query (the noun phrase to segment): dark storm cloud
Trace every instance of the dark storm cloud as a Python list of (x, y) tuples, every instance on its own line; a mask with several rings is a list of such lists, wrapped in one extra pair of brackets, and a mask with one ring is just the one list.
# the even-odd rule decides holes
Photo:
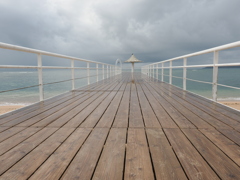
[(203, 0), (199, 1), (195, 0), (131, 0), (133, 1), (121, 0), (114, 1), (106, 0), (99, 1), (91, 0), (84, 0), (80, 1), (72, 0), (47, 0), (40, 1), (34, 0), (24, 0), (20, 1), (8, 0), (9, 1), (0, 0), (0, 41), (7, 43), (59, 53), (94, 60), (113, 63), (118, 57), (122, 60), (128, 59), (131, 53), (135, 53), (137, 57), (145, 62), (152, 62), (166, 59), (182, 55), (233, 42), (238, 41), (240, 36), (240, 0)]

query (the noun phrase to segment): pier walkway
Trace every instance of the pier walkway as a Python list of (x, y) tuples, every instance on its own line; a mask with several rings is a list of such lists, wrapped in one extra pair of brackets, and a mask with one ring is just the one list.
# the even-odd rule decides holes
[(0, 116), (0, 179), (16, 180), (25, 179), (37, 180), (50, 179), (79, 179), (83, 180), (94, 179), (102, 180), (143, 179), (147, 180), (156, 179), (181, 179), (207, 179), (211, 180), (218, 179), (240, 179), (240, 112), (164, 83), (157, 81), (139, 73), (135, 73), (132, 80), (131, 73), (124, 73), (120, 75), (112, 77), (78, 90), (72, 91), (11, 113)]

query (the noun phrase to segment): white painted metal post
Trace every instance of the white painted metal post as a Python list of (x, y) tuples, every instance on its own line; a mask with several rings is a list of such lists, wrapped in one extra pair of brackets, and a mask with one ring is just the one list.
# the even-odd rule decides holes
[(148, 74), (148, 78), (150, 75), (150, 66), (148, 64), (147, 68)]
[(183, 63), (184, 68), (183, 69), (183, 89), (186, 90), (186, 85), (187, 71), (187, 67), (186, 69), (187, 63), (187, 58), (184, 58)]
[(89, 75), (90, 77), (89, 66), (89, 62), (87, 62), (87, 81), (89, 86), (90, 82), (90, 78)]
[(105, 78), (104, 73), (104, 65), (102, 63), (102, 72), (103, 80)]
[(112, 75), (112, 66), (110, 66), (110, 78)]
[(164, 82), (164, 63), (162, 63), (162, 72), (161, 81)]
[(169, 84), (172, 84), (172, 61), (170, 61), (169, 64)]
[(98, 78), (99, 75), (98, 70), (98, 64), (96, 64), (96, 74), (97, 74), (96, 78), (96, 82), (100, 81), (99, 80), (99, 76)]
[(41, 54), (37, 54), (38, 64), (38, 72), (39, 86), (39, 95), (40, 101), (43, 101), (44, 97), (43, 86), (43, 81), (42, 66), (42, 61)]
[(152, 65), (150, 65), (150, 77), (152, 77)]
[(107, 79), (109, 76), (108, 75), (109, 71), (108, 64), (107, 66)]
[(76, 89), (75, 88), (75, 82), (74, 69), (74, 60), (71, 60), (71, 68), (72, 82), (72, 90)]
[(217, 101), (217, 91), (218, 75), (218, 66), (215, 65), (218, 64), (218, 59), (219, 55), (218, 51), (214, 51), (213, 67), (213, 81), (212, 92), (213, 100), (216, 101)]
[(155, 65), (152, 65), (153, 73), (153, 78), (155, 78)]
[(158, 74), (159, 70), (158, 72), (158, 64), (156, 64), (156, 79), (158, 80), (159, 79)]

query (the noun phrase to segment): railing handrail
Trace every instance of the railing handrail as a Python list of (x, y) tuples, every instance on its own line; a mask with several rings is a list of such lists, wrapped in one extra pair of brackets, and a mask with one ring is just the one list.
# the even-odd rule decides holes
[[(221, 84), (218, 83), (218, 68), (221, 67), (236, 66), (240, 66), (240, 62), (234, 63), (219, 63), (219, 51), (228, 49), (233, 48), (240, 47), (240, 41), (239, 41), (232, 43), (212, 48), (197, 52), (177, 57), (166, 60), (153, 63), (143, 66), (142, 67), (142, 73), (144, 73), (154, 78), (155, 78), (154, 75), (158, 81), (158, 70), (160, 69), (162, 70), (161, 75), (161, 80), (164, 81), (164, 76), (169, 76), (169, 84), (172, 84), (172, 78), (179, 78), (183, 79), (183, 89), (186, 90), (186, 86), (187, 80), (203, 83), (205, 83), (212, 84), (212, 92), (213, 100), (217, 102), (217, 96), (218, 86), (221, 86), (236, 89), (240, 89), (239, 87), (237, 87)], [(195, 68), (204, 67), (212, 67), (213, 69), (213, 78), (211, 83), (210, 82), (195, 80), (187, 78), (187, 68)], [(207, 53), (213, 53), (213, 60), (212, 64), (189, 65), (187, 65), (187, 58), (190, 57), (205, 54)], [(172, 69), (174, 69), (175, 68), (183, 68), (183, 76), (181, 77), (177, 77), (172, 75)], [(182, 66), (176, 65), (174, 67), (172, 62), (179, 59), (183, 59), (183, 64)], [(169, 69), (169, 75), (164, 74), (164, 69)], [(169, 63), (169, 65), (165, 66), (164, 67), (164, 63)], [(161, 64), (161, 67), (158, 65)]]
[(188, 54), (181, 56), (180, 56), (173, 58), (158, 62), (149, 64), (142, 67), (144, 67), (149, 65), (153, 65), (167, 62), (180, 59), (186, 58), (199, 55), (210, 53), (215, 51), (219, 51), (228, 49), (238, 47), (240, 47), (240, 41), (236, 41), (238, 42), (230, 43), (225, 45), (219, 46), (212, 48), (201, 51), (200, 51), (193, 53)]
[[(86, 78), (87, 80), (87, 85), (91, 84), (90, 81), (90, 77), (94, 77), (96, 76), (96, 82), (100, 81), (99, 80), (99, 75), (102, 75), (102, 79), (105, 79), (105, 74), (107, 79), (108, 78), (114, 75), (120, 74), (121, 72), (121, 67), (116, 66), (116, 65), (99, 62), (95, 61), (78, 58), (50, 52), (39, 50), (9, 44), (3, 43), (0, 42), (0, 48), (5, 49), (7, 49), (15, 51), (20, 51), (29, 53), (33, 53), (37, 55), (37, 66), (31, 66), (9, 65), (0, 65), (0, 69), (3, 68), (9, 69), (10, 68), (23, 69), (21, 68), (28, 69), (38, 69), (38, 85), (22, 87), (18, 88), (1, 91), (0, 92), (0, 93), (12, 91), (29, 88), (32, 87), (39, 86), (39, 93), (40, 101), (44, 101), (44, 91), (43, 86), (49, 84), (54, 84), (52, 83), (44, 83), (43, 80), (43, 69), (71, 69), (71, 79), (67, 80), (54, 82), (54, 83), (58, 83), (68, 81), (72, 81), (72, 90), (76, 89), (75, 88), (75, 80), (78, 79)], [(42, 55), (50, 56), (55, 57), (66, 59), (71, 61), (71, 65), (66, 67), (62, 66), (43, 66), (42, 63)], [(79, 78), (75, 78), (75, 75), (74, 70), (78, 70), (76, 69), (87, 69), (86, 74), (88, 74), (84, 77)], [(74, 66), (74, 61), (80, 61), (86, 63), (86, 67), (78, 67)], [(96, 75), (90, 76), (90, 70), (96, 70)], [(91, 68), (90, 63), (97, 65), (95, 66), (97, 67), (92, 67)], [(103, 70), (101, 74), (99, 74), (99, 70)], [(98, 66), (100, 65), (101, 67)]]
[(35, 49), (19, 46), (14, 45), (0, 42), (0, 48), (5, 49), (7, 49), (19, 51), (31, 53), (44, 55), (56, 57), (67, 59), (80, 61), (85, 62), (93, 63), (97, 64), (101, 64), (105, 65), (116, 66), (114, 65), (113, 65), (105, 63), (89, 60), (78, 58), (70, 56), (63, 55), (61, 54), (53, 53), (45, 51)]

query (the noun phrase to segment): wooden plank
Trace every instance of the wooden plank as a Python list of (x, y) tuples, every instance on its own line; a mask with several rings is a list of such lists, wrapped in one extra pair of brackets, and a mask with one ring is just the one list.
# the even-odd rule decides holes
[(211, 166), (217, 173), (221, 179), (232, 179), (239, 180), (240, 178), (240, 168), (230, 159), (219, 149), (210, 141), (200, 132), (198, 130), (190, 129), (183, 129), (183, 131), (187, 136), (196, 148)]
[(126, 87), (121, 101), (113, 124), (113, 127), (128, 127), (128, 123), (129, 109), (130, 95), (131, 85), (128, 83)]
[(240, 147), (234, 143), (234, 142), (230, 140), (222, 134), (216, 130), (210, 129), (212, 130), (206, 129), (201, 129), (200, 131), (209, 139), (220, 149), (227, 155), (239, 166), (240, 166)]
[[(112, 92), (112, 95), (111, 94), (106, 97), (96, 109), (94, 109), (94, 110), (85, 120), (80, 126), (81, 127), (94, 127), (102, 116), (106, 110), (109, 106), (110, 102), (114, 107), (112, 109), (113, 111), (115, 106), (118, 106), (118, 104), (116, 100), (114, 100), (113, 99), (113, 98), (116, 99), (116, 97), (119, 95), (116, 95), (117, 93)], [(120, 88), (125, 87), (124, 83)], [(119, 87), (116, 87), (116, 91), (117, 91)], [(113, 105), (112, 100), (115, 102)], [(110, 118), (105, 115), (106, 117), (104, 118)], [(113, 94), (115, 96), (112, 96)]]
[(105, 111), (111, 101), (113, 97), (111, 96), (107, 96), (96, 109), (92, 112), (80, 126), (81, 127), (94, 127), (99, 120), (102, 115)]
[(61, 178), (62, 179), (67, 179), (65, 180), (74, 179), (89, 179), (91, 178), (96, 165), (101, 152), (109, 130), (108, 128), (95, 128), (85, 142), (79, 151), (76, 155), (71, 163)]
[[(176, 95), (181, 96), (186, 99), (193, 99), (194, 101), (195, 102), (191, 104), (195, 106), (196, 106), (200, 109), (204, 111), (217, 119), (218, 119), (224, 123), (232, 127), (240, 126), (240, 122), (239, 121), (235, 119), (231, 119), (231, 118), (222, 114), (221, 111), (215, 111), (215, 110), (208, 107), (208, 105), (209, 103), (205, 101), (198, 102), (198, 99), (200, 98), (189, 98), (188, 93), (189, 92), (179, 91), (181, 90), (176, 90), (176, 88), (171, 87), (170, 91), (176, 94)], [(239, 117), (238, 118), (239, 120)]]
[[(186, 99), (183, 99), (179, 97), (173, 93), (171, 94), (175, 101), (176, 101), (180, 103), (195, 114), (210, 124), (214, 127), (217, 128), (228, 129), (232, 129), (231, 127), (227, 125), (215, 118), (209, 114), (205, 112), (198, 108), (196, 107), (198, 106), (193, 106), (194, 102), (195, 101), (190, 101)], [(167, 90), (163, 88), (159, 88), (165, 92), (167, 92)]]
[(0, 133), (0, 142), (1, 142), (6, 139), (12, 136), (25, 129), (24, 127), (13, 127), (5, 131)]
[[(82, 101), (77, 98), (74, 100), (72, 100), (72, 99), (66, 102), (49, 109), (47, 108), (49, 107), (45, 107), (45, 108), (42, 112), (41, 110), (35, 111), (19, 118), (4, 124), (4, 126), (12, 126), (16, 125), (21, 126), (29, 126), (51, 115), (55, 112), (60, 110), (70, 104), (75, 104), (79, 101)], [(81, 98), (80, 96), (79, 98)]]
[[(230, 129), (231, 129), (231, 127), (225, 124), (209, 114), (198, 108), (198, 106), (194, 106), (195, 102), (191, 100), (185, 98), (185, 96), (180, 96), (181, 92), (177, 93), (172, 93), (171, 96), (173, 96), (175, 100), (179, 102), (198, 116), (207, 121), (208, 123), (217, 128)], [(165, 85), (165, 83), (161, 83), (162, 84), (158, 84), (157, 86), (160, 92), (161, 91), (168, 92), (172, 90), (170, 89), (163, 88), (163, 84)], [(182, 93), (184, 93), (183, 91)]]
[(107, 108), (103, 115), (99, 121), (96, 127), (111, 127), (115, 116), (121, 100), (123, 93), (121, 90), (119, 93), (118, 91), (116, 95), (110, 104)]
[(158, 119), (157, 119), (155, 114), (146, 97), (139, 84), (136, 84), (138, 96), (140, 104), (140, 106), (143, 116), (145, 127), (155, 127), (159, 128), (161, 127), (159, 122)]
[[(41, 108), (42, 106), (46, 106), (50, 104), (55, 103), (60, 100), (66, 99), (70, 97), (74, 97), (76, 95), (74, 94), (79, 94), (74, 91), (71, 91), (55, 96), (49, 99), (47, 99), (41, 102), (39, 102), (35, 104), (28, 106), (25, 107), (14, 111), (7, 114), (1, 115), (0, 116), (0, 121), (5, 118), (11, 116), (10, 118), (13, 119), (13, 118), (17, 118), (21, 117), (21, 116), (34, 111)], [(87, 88), (94, 89), (99, 86), (102, 86), (103, 82), (104, 81), (100, 81), (95, 83), (94, 83), (88, 86), (90, 87)], [(79, 90), (86, 88), (85, 87), (85, 86), (83, 87), (76, 89)]]
[(79, 98), (77, 97), (81, 97), (78, 92), (78, 96), (69, 96), (57, 101), (50, 104), (46, 104), (42, 102), (43, 103), (39, 104), (38, 108), (32, 108), (30, 105), (28, 111), (24, 110), (21, 116), (20, 112), (11, 116), (8, 117), (1, 120), (2, 124), (3, 124), (10, 121), (15, 121), (19, 122), (21, 119), (25, 119), (25, 120), (33, 117), (39, 114), (45, 112), (45, 114), (48, 110), (53, 108), (64, 103), (70, 102), (70, 103), (75, 101)]
[(189, 179), (208, 179), (210, 180), (219, 179), (218, 177), (208, 164), (206, 162), (196, 150), (184, 135), (181, 131), (180, 129), (164, 129), (165, 133), (171, 144), (180, 162), (183, 167), (185, 172), (187, 175)]
[(154, 179), (154, 174), (151, 162), (148, 146), (144, 129), (142, 128), (136, 128), (138, 129), (133, 128), (129, 128), (128, 131), (127, 143), (126, 154), (126, 161), (125, 168), (124, 179), (128, 180), (129, 179), (145, 179), (149, 180)]
[(129, 127), (144, 127), (143, 119), (141, 111), (139, 104), (139, 102), (138, 98), (135, 84), (132, 83), (131, 86), (131, 93), (130, 98), (131, 96), (130, 105), (129, 122)]
[[(45, 126), (49, 124), (60, 117), (63, 118), (65, 119), (65, 117), (61, 117), (63, 115), (68, 117), (69, 118), (68, 116), (72, 116), (73, 117), (75, 113), (70, 113), (70, 115), (69, 115), (69, 111), (79, 109), (78, 113), (80, 110), (81, 108), (87, 106), (84, 104), (89, 104), (89, 100), (90, 101), (101, 95), (103, 93), (95, 91), (97, 92), (91, 92), (89, 93), (87, 92), (80, 97), (76, 99), (73, 103), (62, 104), (53, 109), (49, 112), (50, 115), (44, 113), (44, 117), (43, 118), (41, 113), (40, 116), (41, 117), (35, 117), (18, 125), (19, 126), (29, 126), (33, 124), (34, 127), (41, 127)], [(110, 84), (105, 87), (110, 87), (116, 83), (110, 83)], [(81, 107), (79, 107), (80, 105)], [(60, 127), (59, 125), (58, 127)], [(36, 123), (37, 122), (39, 123)], [(35, 123), (37, 124), (34, 124)]]
[(101, 156), (99, 161), (92, 179), (97, 180), (109, 179), (110, 180), (122, 180), (123, 178), (123, 173), (125, 154), (126, 133), (126, 128), (112, 128), (109, 135), (105, 145)]
[(178, 128), (178, 127), (171, 117), (169, 115), (164, 109), (162, 106), (151, 93), (146, 87), (147, 86), (142, 86), (143, 91), (144, 91), (146, 96), (154, 111), (160, 123), (163, 128)]
[(6, 127), (8, 126), (4, 127), (0, 126), (0, 132), (2, 132), (10, 128), (11, 127)]
[(32, 126), (37, 127), (42, 127), (46, 126), (53, 127), (60, 127), (69, 120), (75, 116), (80, 112), (87, 106), (93, 102), (96, 98), (101, 97), (102, 93), (97, 93), (93, 92), (88, 94), (82, 99), (75, 103), (69, 106), (65, 107), (62, 111), (58, 111), (47, 117), (43, 119), (37, 123)]
[(68, 128), (69, 129), (63, 128), (56, 132), (45, 141), (43, 142), (36, 148), (26, 156), (18, 162), (6, 172), (1, 176), (1, 178), (6, 179), (22, 179), (22, 180), (26, 179), (44, 162), (63, 141), (72, 133), (74, 129)]
[[(59, 179), (70, 162), (79, 149), (90, 132), (92, 130), (88, 129), (84, 129), (83, 128), (79, 129), (76, 129), (60, 147), (51, 155), (29, 179), (34, 179), (32, 180), (39, 179), (48, 179), (50, 180), (55, 179)], [(30, 169), (25, 169), (24, 172), (28, 171)], [(13, 168), (11, 168), (11, 171), (13, 171)], [(22, 176), (20, 177), (24, 179)], [(36, 167), (35, 163), (34, 164)]]
[[(209, 99), (199, 96), (196, 94), (194, 94), (190, 92), (186, 92), (186, 96), (188, 96), (188, 97), (193, 99), (201, 103), (205, 104), (205, 106), (206, 106), (219, 112), (220, 112), (225, 115), (231, 118), (240, 122), (239, 115), (240, 117), (240, 112), (235, 110), (222, 105), (223, 104), (221, 104), (217, 102), (215, 102)], [(181, 90), (182, 89), (178, 89), (175, 87), (172, 88), (177, 90)]]
[(32, 136), (21, 143), (17, 146), (7, 152), (3, 155), (1, 156), (0, 161), (0, 175), (7, 170), (31, 151), (42, 142), (57, 130), (57, 128), (45, 128), (43, 129)]
[(103, 100), (107, 97), (111, 99), (115, 96), (116, 92), (109, 92), (111, 93), (107, 92), (107, 94), (105, 91), (101, 97), (97, 99), (92, 103), (83, 110), (85, 111), (82, 111), (78, 114), (72, 119), (65, 124), (64, 127), (77, 127), (91, 114), (94, 110), (95, 109), (100, 105)]
[[(59, 110), (67, 105), (71, 104), (72, 103), (76, 103), (76, 101), (80, 99), (86, 95), (86, 93), (84, 94), (80, 94), (81, 95), (74, 98), (71, 98), (67, 101), (61, 104), (61, 103), (62, 102), (58, 103), (57, 107), (55, 104), (52, 108), (52, 104), (50, 107), (43, 104), (42, 105), (40, 109), (37, 109), (37, 110), (27, 114), (26, 115), (19, 118), (15, 119), (12, 121), (5, 123), (4, 126), (13, 126), (17, 124), (20, 126), (29, 126), (44, 118), (45, 118), (50, 115), (54, 112), (57, 110), (55, 109)], [(27, 119), (31, 119), (25, 123), (23, 121), (29, 120)], [(106, 86), (109, 87), (110, 85)], [(34, 119), (34, 120), (32, 119), (33, 117)], [(76, 93), (78, 94), (80, 93)], [(18, 124), (20, 123), (22, 124)]]
[(5, 153), (12, 148), (23, 141), (28, 138), (34, 134), (41, 129), (39, 128), (29, 128), (25, 129), (25, 130), (18, 133), (6, 140), (0, 143), (0, 155), (4, 154)]
[(156, 177), (156, 179), (177, 179), (182, 180), (187, 179), (187, 178), (183, 170), (168, 141), (162, 130), (163, 129), (157, 128), (152, 129), (148, 128), (149, 129), (146, 129), (147, 134), (147, 138), (149, 143), (150, 150), (154, 168)]
[(158, 101), (162, 106), (168, 113), (175, 122), (180, 128), (196, 128), (192, 123), (177, 110), (168, 102), (163, 98), (162, 97), (162, 92), (156, 92), (151, 86), (144, 84), (152, 93), (153, 95)]
[[(162, 97), (167, 101), (180, 112), (193, 124), (198, 128), (205, 128), (212, 129), (214, 128), (200, 117), (202, 116), (198, 116), (181, 104), (176, 101), (175, 96), (170, 92), (164, 92), (166, 93), (162, 93)], [(163, 92), (162, 90), (161, 92)]]
[[(116, 94), (118, 89), (121, 87), (122, 83), (118, 83), (118, 85), (113, 87), (112, 86), (112, 90), (116, 90), (117, 91), (104, 92), (102, 97), (101, 97), (97, 99), (87, 107), (83, 111), (78, 114), (72, 119), (65, 124), (65, 127), (77, 127), (94, 111), (102, 102), (106, 97), (110, 101), (113, 99)], [(105, 108), (106, 110), (106, 107)]]
[[(71, 122), (79, 116), (81, 116), (82, 119), (83, 117), (83, 113), (85, 113), (85, 117), (87, 112), (86, 108), (88, 108), (93, 104), (100, 100), (100, 101), (106, 97), (106, 93), (100, 92), (93, 92), (89, 94), (90, 98), (86, 97), (86, 100), (77, 104), (74, 108), (67, 108), (69, 109), (65, 112), (60, 112), (62, 116), (56, 115), (60, 117), (48, 117), (48, 118), (43, 120), (33, 126), (39, 127), (37, 126), (44, 126), (48, 125), (50, 127), (60, 127), (64, 125), (66, 123), (70, 123), (70, 121), (68, 120), (72, 119)], [(114, 86), (117, 84), (115, 83), (112, 85)], [(90, 95), (93, 94), (93, 96)], [(89, 115), (88, 113), (87, 115)]]
[(233, 141), (240, 146), (240, 133), (235, 130), (231, 129), (227, 130), (229, 129), (217, 129), (222, 133), (228, 138)]

